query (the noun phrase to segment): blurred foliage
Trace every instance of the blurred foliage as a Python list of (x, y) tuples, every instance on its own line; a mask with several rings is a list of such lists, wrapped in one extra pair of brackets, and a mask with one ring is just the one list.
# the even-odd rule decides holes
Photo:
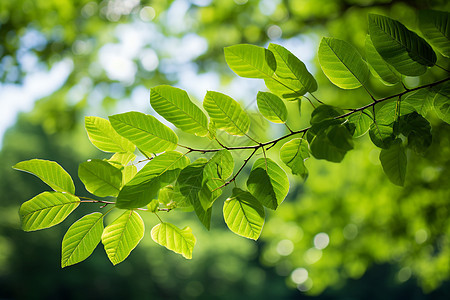
[[(396, 299), (400, 298), (431, 299), (448, 299), (450, 295), (450, 219), (449, 186), (450, 128), (436, 120), (433, 125), (433, 146), (422, 158), (410, 153), (406, 188), (401, 189), (389, 183), (377, 162), (378, 151), (363, 137), (340, 165), (319, 161), (306, 161), (311, 174), (305, 183), (292, 178), (289, 197), (266, 222), (261, 242), (253, 243), (226, 231), (223, 222), (213, 224), (213, 234), (205, 232), (200, 225), (193, 228), (199, 241), (192, 261), (186, 261), (157, 245), (147, 236), (127, 261), (113, 269), (100, 246), (86, 262), (63, 270), (59, 267), (60, 242), (69, 225), (86, 211), (80, 210), (61, 225), (47, 231), (28, 234), (19, 230), (17, 210), (20, 204), (46, 188), (37, 178), (10, 170), (16, 162), (34, 157), (59, 161), (70, 174), (77, 174), (77, 164), (94, 154), (82, 127), (82, 118), (84, 114), (105, 116), (113, 111), (148, 103), (148, 88), (163, 83), (175, 83), (190, 91), (192, 80), (203, 80), (202, 74), (218, 74), (222, 90), (233, 86), (253, 92), (246, 97), (253, 100), (257, 92), (251, 80), (237, 79), (224, 63), (223, 47), (239, 43), (263, 45), (275, 40), (300, 56), (315, 75), (319, 84), (318, 97), (330, 104), (353, 107), (370, 101), (362, 90), (342, 91), (331, 85), (318, 66), (315, 55), (320, 36), (331, 36), (349, 41), (363, 52), (368, 12), (382, 13), (398, 20), (412, 29), (416, 29), (416, 10), (424, 8), (450, 11), (450, 4), (444, 0), (379, 1), (373, 0), (230, 0), (222, 1), (198, 0), (154, 1), (120, 0), (89, 1), (85, 0), (1, 0), (0, 5), (0, 86), (21, 83), (31, 74), (52, 68), (60, 62), (68, 62), (70, 73), (63, 86), (37, 103), (33, 112), (20, 118), (16, 126), (7, 132), (0, 155), (0, 297), (16, 299), (156, 298), (167, 299), (190, 298), (217, 299), (290, 299), (306, 297), (297, 290), (306, 291), (323, 299)], [(407, 78), (407, 85), (416, 86), (442, 78), (444, 71), (432, 69), (418, 79)], [(265, 127), (253, 121), (255, 136), (277, 136), (281, 127)], [(395, 93), (400, 87), (385, 87), (373, 79), (370, 87), (377, 97)], [(295, 128), (305, 127), (307, 120), (297, 117), (297, 107), (289, 104), (290, 121)], [(175, 214), (170, 220), (183, 227), (186, 221)], [(301, 114), (308, 115), (312, 109), (304, 102)], [(157, 220), (145, 219), (146, 226), (153, 226)], [(448, 62), (439, 57), (437, 62), (448, 68)], [(83, 190), (81, 182), (76, 182), (78, 190)]]

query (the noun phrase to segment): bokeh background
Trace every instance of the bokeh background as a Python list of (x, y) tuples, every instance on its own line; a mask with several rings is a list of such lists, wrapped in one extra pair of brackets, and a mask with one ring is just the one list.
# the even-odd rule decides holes
[[(431, 148), (423, 157), (410, 152), (406, 188), (396, 187), (387, 180), (378, 161), (379, 152), (366, 137), (361, 137), (340, 165), (311, 159), (306, 162), (310, 174), (306, 182), (290, 176), (291, 188), (288, 197), (276, 212), (269, 212), (260, 241), (254, 242), (240, 237), (227, 230), (220, 213), (223, 197), (216, 201), (212, 229), (208, 233), (192, 214), (180, 212), (163, 215), (180, 227), (191, 226), (197, 238), (193, 259), (188, 261), (154, 243), (149, 236), (149, 229), (158, 222), (154, 216), (145, 217), (146, 235), (127, 260), (113, 268), (100, 245), (86, 261), (65, 269), (60, 268), (60, 247), (63, 235), (70, 225), (84, 214), (99, 209), (95, 204), (80, 207), (63, 223), (50, 229), (29, 233), (20, 230), (18, 211), (20, 204), (49, 188), (33, 176), (12, 170), (11, 166), (22, 160), (40, 158), (58, 161), (73, 177), (80, 195), (89, 196), (76, 176), (78, 164), (89, 158), (105, 158), (89, 143), (82, 120), (87, 115), (106, 117), (112, 114), (134, 110), (153, 114), (149, 101), (149, 88), (161, 84), (169, 84), (185, 89), (199, 104), (208, 90), (221, 91), (240, 101), (249, 111), (256, 111), (256, 91), (265, 89), (262, 81), (239, 78), (227, 67), (223, 55), (223, 47), (240, 43), (248, 43), (264, 46), (271, 42), (282, 44), (303, 61), (319, 82), (318, 98), (328, 103), (344, 107), (359, 107), (370, 101), (362, 90), (342, 91), (332, 85), (321, 71), (316, 55), (321, 36), (331, 36), (351, 42), (362, 53), (367, 30), (366, 21), (368, 12), (381, 13), (399, 20), (411, 29), (417, 30), (416, 13), (418, 9), (450, 10), (449, 1), (429, 0), (390, 1), (385, 0), (105, 0), (1, 0), (0, 6), (0, 299), (450, 299), (450, 127), (431, 116), (434, 141)], [(284, 133), (284, 127), (267, 125), (256, 113), (252, 121), (252, 134), (266, 140)], [(297, 104), (289, 104), (289, 124), (296, 130), (307, 124), (311, 106), (304, 102), (299, 116)], [(431, 69), (421, 78), (406, 78), (406, 84), (411, 87), (445, 78), (448, 74), (439, 69)], [(378, 98), (402, 90), (399, 86), (386, 87), (373, 77), (369, 87)], [(196, 142), (192, 137), (179, 133), (185, 144)], [(449, 61), (439, 56), (438, 63), (448, 68)], [(275, 148), (269, 153), (277, 160), (278, 153)], [(246, 153), (235, 153), (235, 159), (243, 158)], [(227, 142), (241, 143), (238, 138)]]

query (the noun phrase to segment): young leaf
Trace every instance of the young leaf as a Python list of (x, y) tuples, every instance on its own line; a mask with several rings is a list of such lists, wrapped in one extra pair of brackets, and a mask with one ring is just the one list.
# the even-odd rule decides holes
[(66, 193), (56, 192), (43, 192), (30, 200), (22, 204), (20, 208), (19, 213), (21, 220), (23, 231), (33, 231), (48, 228), (58, 224), (64, 220), (75, 208), (77, 208), (80, 202), (79, 198)]
[(258, 108), (262, 115), (267, 119), (272, 122), (277, 123), (285, 123), (287, 118), (287, 110), (285, 105), (283, 101), (277, 96), (271, 93), (265, 92), (258, 92), (257, 97), (257, 102)]
[(159, 190), (172, 182), (176, 179), (181, 169), (185, 168), (189, 163), (189, 159), (181, 153), (176, 151), (168, 151), (154, 158), (141, 169), (121, 190), (116, 201), (116, 206), (119, 208), (129, 209), (142, 207), (148, 204), (151, 200), (156, 198)]
[(152, 228), (151, 235), (153, 240), (157, 243), (176, 253), (180, 254), (187, 259), (191, 259), (194, 246), (196, 242), (195, 236), (193, 235), (190, 227), (186, 227), (182, 229), (177, 228), (175, 225), (168, 223), (163, 222), (159, 224)]
[(158, 86), (151, 89), (150, 101), (151, 105), (155, 111), (177, 127), (186, 132), (194, 134), (198, 136), (205, 136), (209, 133), (208, 126), (208, 121), (206, 116), (190, 99), (187, 93), (183, 90), (173, 87), (165, 85)]
[(118, 134), (111, 125), (111, 124), (108, 120), (98, 117), (89, 116), (85, 118), (85, 127), (89, 138), (93, 145), (99, 149), (106, 152), (134, 152), (135, 146), (129, 141), (123, 137)]
[(373, 118), (372, 114), (369, 110), (365, 110), (363, 111), (359, 111), (353, 114), (348, 118), (349, 122), (354, 128), (353, 137), (356, 138), (360, 137), (367, 133), (369, 130), (370, 126), (373, 122)]
[(87, 190), (91, 193), (97, 196), (102, 197), (113, 196), (117, 196), (119, 192), (122, 185), (122, 172), (118, 169), (106, 161), (95, 159), (79, 164), (78, 175), (80, 179), (84, 184)]
[(244, 136), (248, 132), (250, 125), (250, 120), (247, 114), (235, 100), (224, 94), (218, 92), (208, 91), (203, 102), (203, 106), (208, 113), (214, 123), (216, 128), (221, 129), (232, 135)]
[(257, 240), (261, 233), (264, 223), (265, 215), (264, 208), (253, 195), (246, 191), (244, 191), (238, 188), (234, 188), (231, 197), (224, 202), (223, 210), (224, 220), (231, 231), (237, 234), (250, 239)]
[(100, 241), (104, 227), (103, 224), (103, 213), (96, 212), (84, 216), (73, 224), (70, 227), (64, 236), (62, 243), (61, 268), (81, 262), (90, 256)]
[(131, 210), (127, 210), (113, 222), (104, 229), (101, 239), (108, 257), (114, 266), (115, 265), (123, 261), (138, 244), (143, 237), (144, 233), (144, 223), (139, 214)]
[(277, 66), (274, 78), (266, 78), (265, 81), (266, 86), (274, 93), (286, 99), (293, 98), (298, 98), (308, 92), (311, 93), (317, 90), (317, 83), (313, 76), (309, 73), (304, 64), (293, 54), (282, 46), (275, 44), (270, 44), (268, 48), (275, 56)]
[(153, 153), (159, 153), (168, 150), (172, 150), (176, 148), (178, 140), (178, 138), (174, 132), (168, 127), (164, 125), (152, 116), (137, 112), (128, 112), (126, 113), (114, 115), (109, 117), (112, 126), (119, 134), (129, 140), (141, 149)]
[(123, 166), (125, 166), (130, 162), (136, 159), (136, 155), (132, 153), (128, 152), (119, 152), (121, 153), (116, 153), (109, 159), (107, 160), (110, 162), (114, 162), (119, 164)]
[(75, 193), (75, 187), (71, 177), (58, 163), (52, 161), (37, 159), (31, 159), (33, 160), (23, 161), (18, 163), (12, 168), (19, 170), (27, 172), (32, 174), (36, 176), (51, 187), (53, 190), (61, 192), (67, 192), (73, 194)]
[(292, 170), (292, 174), (301, 176), (304, 179), (306, 179), (308, 175), (308, 171), (304, 165), (304, 161), (310, 157), (308, 147), (308, 142), (304, 139), (300, 138), (296, 138), (284, 144), (280, 150), (280, 159)]
[(450, 57), (450, 13), (441, 11), (429, 10), (419, 10), (419, 27), (421, 31), (425, 37), (432, 45), (438, 49), (440, 53), (446, 57)]
[(272, 52), (264, 48), (253, 45), (245, 44), (240, 44), (227, 47), (224, 50), (226, 62), (231, 69), (239, 76), (249, 78), (263, 78), (272, 77), (277, 66), (275, 58)]
[(269, 158), (260, 158), (254, 162), (253, 166), (248, 179), (247, 184), (248, 189), (253, 196), (262, 204), (267, 207), (274, 210), (280, 205), (287, 195), (289, 190), (289, 181), (286, 174), (282, 168)]
[(367, 35), (366, 38), (365, 43), (366, 59), (376, 73), (381, 79), (385, 83), (388, 85), (392, 85), (397, 83), (401, 81), (401, 74), (393, 67), (384, 60), (376, 50), (369, 35)]
[(397, 184), (395, 185), (403, 186), (404, 184), (406, 172), (407, 160), (405, 150), (402, 144), (401, 139), (396, 139), (391, 145), (388, 149), (382, 149), (380, 153), (380, 159), (383, 169), (385, 173), (392, 183)]
[(373, 45), (382, 58), (386, 61), (402, 74), (410, 76), (418, 76), (423, 74), (427, 70), (427, 66), (430, 67), (435, 65), (437, 58), (433, 50), (429, 44), (415, 33), (407, 29), (404, 25), (397, 21), (384, 16), (373, 14), (369, 14), (369, 32)]
[(130, 166), (124, 166), (121, 172), (122, 172), (122, 186), (125, 186), (137, 173), (137, 167), (133, 165), (128, 165)]
[(342, 40), (324, 37), (320, 43), (318, 55), (319, 60), (322, 70), (332, 83), (341, 88), (346, 89), (354, 89), (363, 85), (368, 80), (370, 72), (368, 67), (356, 49), (348, 43)]
[(224, 149), (217, 152), (207, 163), (203, 171), (202, 187), (199, 193), (200, 202), (205, 210), (212, 206), (213, 202), (222, 194), (222, 190), (218, 188), (224, 184), (226, 179), (232, 175), (234, 167), (234, 163), (233, 158), (231, 154), (228, 150)]

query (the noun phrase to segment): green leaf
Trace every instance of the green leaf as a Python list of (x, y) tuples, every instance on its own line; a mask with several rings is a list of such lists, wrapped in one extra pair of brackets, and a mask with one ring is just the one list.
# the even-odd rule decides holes
[(329, 161), (338, 163), (342, 161), (346, 154), (349, 150), (353, 149), (353, 143), (352, 136), (348, 128), (344, 125), (338, 124), (336, 125), (332, 125), (324, 128), (308, 139), (310, 143), (310, 149), (313, 156), (317, 159), (324, 159)]
[(408, 106), (406, 107), (411, 107), (418, 113), (424, 117), (425, 117), (432, 108), (433, 103), (432, 98), (433, 100), (433, 92), (428, 89), (421, 89), (411, 94), (406, 98), (402, 101), (402, 104), (406, 104)]
[(353, 114), (348, 118), (349, 122), (354, 128), (353, 137), (356, 138), (360, 137), (367, 133), (369, 130), (370, 126), (373, 122), (373, 118), (372, 114), (369, 110), (365, 110), (363, 111), (359, 111)]
[(397, 83), (401, 81), (401, 74), (393, 67), (384, 60), (376, 50), (369, 35), (367, 35), (366, 38), (365, 43), (366, 59), (370, 65), (383, 82), (388, 85), (392, 85)]
[(155, 199), (154, 199), (147, 204), (147, 209), (152, 212), (157, 212), (159, 207), (159, 201)]
[(109, 159), (107, 160), (110, 162), (115, 162), (123, 166), (125, 166), (130, 162), (136, 159), (136, 155), (134, 153), (126, 152), (122, 152), (120, 153), (116, 153)]
[(322, 70), (332, 83), (341, 88), (346, 89), (354, 89), (363, 85), (368, 80), (370, 72), (368, 67), (356, 49), (348, 43), (342, 40), (324, 37), (320, 43), (318, 55), (319, 60)]
[(169, 208), (178, 208), (189, 211), (193, 210), (193, 206), (192, 205), (187, 198), (184, 197), (181, 193), (179, 189), (179, 186), (175, 187), (171, 185), (169, 185), (162, 188), (159, 193), (158, 198), (159, 201), (164, 204)]
[(263, 205), (274, 210), (280, 205), (287, 195), (289, 190), (289, 181), (285, 172), (281, 167), (269, 158), (260, 158), (254, 162), (251, 172), (247, 181), (247, 185), (249, 192)]
[(249, 78), (263, 78), (272, 77), (277, 67), (275, 58), (272, 52), (264, 48), (253, 45), (245, 44), (240, 44), (227, 47), (224, 48), (225, 58), (228, 65), (238, 76)]
[(250, 125), (250, 120), (247, 114), (235, 100), (224, 94), (218, 92), (208, 91), (203, 102), (203, 106), (208, 113), (214, 123), (216, 128), (221, 129), (232, 135), (244, 136), (248, 132)]
[(416, 153), (421, 154), (425, 153), (427, 149), (431, 146), (432, 141), (431, 126), (429, 122), (423, 117), (417, 113), (414, 112), (401, 117), (400, 122), (400, 132), (407, 137), (408, 141), (407, 146), (415, 151)]
[(271, 93), (265, 92), (258, 92), (257, 97), (257, 102), (258, 108), (262, 115), (267, 119), (272, 122), (277, 123), (285, 123), (287, 118), (287, 110), (285, 105), (283, 101), (277, 96)]
[(127, 210), (120, 216), (104, 229), (101, 239), (108, 257), (114, 266), (126, 259), (130, 253), (138, 244), (143, 237), (144, 233), (144, 223), (139, 214), (131, 210)]
[(103, 224), (103, 213), (96, 212), (84, 216), (73, 224), (70, 227), (64, 236), (62, 243), (61, 267), (63, 268), (80, 262), (90, 256), (100, 241), (104, 227)]
[(194, 209), (199, 219), (205, 227), (209, 230), (210, 228), (211, 214), (212, 208), (209, 200), (199, 196), (201, 191), (204, 183), (204, 171), (207, 164), (207, 160), (203, 158), (200, 159), (198, 159), (182, 170), (179, 175), (177, 181), (176, 186), (184, 197), (190, 202)]
[(98, 117), (89, 116), (85, 118), (85, 127), (88, 134), (90, 140), (94, 146), (103, 151), (108, 152), (134, 152), (135, 146), (129, 141), (118, 134), (111, 125), (111, 124), (108, 120)]
[(280, 159), (292, 170), (292, 174), (301, 176), (304, 179), (306, 179), (308, 175), (308, 171), (304, 165), (304, 161), (310, 157), (308, 147), (308, 142), (304, 139), (300, 138), (296, 138), (284, 144), (280, 150)]
[(153, 153), (158, 153), (169, 150), (176, 149), (178, 138), (174, 132), (168, 127), (159, 122), (155, 117), (138, 112), (128, 112), (126, 113), (114, 115), (109, 117), (112, 126), (119, 134), (129, 140), (141, 149)]
[(440, 53), (446, 57), (450, 57), (450, 13), (441, 11), (429, 10), (419, 10), (419, 27), (421, 31), (425, 37), (432, 45), (438, 49)]
[(186, 156), (179, 152), (173, 151), (168, 151), (154, 158), (141, 169), (121, 190), (116, 201), (116, 206), (119, 208), (129, 209), (142, 207), (148, 204), (152, 200), (156, 198), (160, 189), (174, 181), (177, 177), (181, 169), (185, 168), (189, 164), (189, 160)]
[(376, 119), (375, 117), (376, 122), (380, 124), (389, 125), (397, 121), (399, 117), (413, 112), (415, 111), (414, 107), (408, 103), (404, 101), (391, 101), (385, 103), (376, 113)]
[(382, 149), (380, 153), (380, 159), (383, 169), (385, 173), (392, 183), (397, 184), (395, 185), (403, 186), (405, 180), (407, 163), (407, 159), (404, 147), (403, 148), (401, 139), (396, 139), (391, 145), (388, 149)]
[(394, 141), (395, 137), (393, 130), (393, 124), (389, 125), (380, 124), (377, 122), (371, 124), (370, 128), (369, 133), (370, 138), (374, 145), (375, 145), (380, 148), (384, 149), (388, 149), (392, 143)]
[(205, 136), (209, 133), (208, 126), (208, 121), (206, 116), (190, 99), (187, 93), (183, 90), (173, 87), (165, 85), (158, 86), (151, 89), (150, 103), (154, 110), (178, 128), (186, 132), (194, 134), (198, 136)]
[(31, 159), (33, 160), (23, 161), (18, 163), (12, 168), (19, 170), (27, 172), (32, 174), (36, 176), (56, 191), (63, 192), (67, 192), (73, 194), (75, 193), (75, 187), (71, 177), (58, 163), (52, 161), (37, 159)]
[(264, 208), (253, 195), (246, 191), (244, 191), (238, 188), (234, 188), (231, 197), (224, 202), (223, 210), (224, 220), (231, 231), (237, 234), (250, 239), (257, 240), (261, 233), (264, 223), (265, 215)]
[(78, 175), (80, 179), (84, 184), (87, 190), (91, 193), (97, 196), (102, 197), (113, 196), (117, 196), (122, 186), (122, 172), (118, 169), (106, 161), (95, 159), (79, 164)]
[(133, 165), (128, 165), (130, 166), (124, 166), (124, 167), (121, 172), (122, 172), (122, 186), (125, 186), (137, 173), (137, 167)]
[(434, 87), (433, 90), (435, 93), (433, 99), (431, 100), (433, 104), (434, 109), (436, 112), (437, 116), (445, 122), (450, 124), (450, 84), (448, 81), (445, 83)]
[(48, 228), (58, 224), (64, 220), (75, 208), (77, 208), (80, 202), (79, 198), (66, 193), (56, 192), (44, 192), (29, 200), (22, 204), (20, 208), (19, 213), (21, 220), (23, 231), (33, 231)]
[(384, 16), (373, 14), (369, 14), (369, 32), (373, 45), (382, 58), (402, 74), (410, 76), (419, 76), (426, 72), (427, 68), (435, 65), (437, 58), (433, 50), (429, 44), (415, 33), (407, 29), (404, 25), (397, 21)]
[(297, 98), (308, 92), (311, 93), (317, 90), (317, 83), (313, 76), (309, 73), (304, 64), (293, 54), (282, 46), (275, 44), (269, 44), (269, 50), (274, 54), (276, 61), (276, 67), (275, 76), (272, 78), (266, 78), (265, 81), (266, 86), (274, 93), (286, 99), (293, 98)]
[(175, 225), (168, 223), (163, 222), (159, 224), (152, 228), (151, 235), (153, 240), (157, 243), (176, 253), (180, 254), (187, 259), (191, 259), (194, 246), (196, 242), (195, 236), (193, 235), (190, 227), (186, 227), (182, 229), (177, 228)]

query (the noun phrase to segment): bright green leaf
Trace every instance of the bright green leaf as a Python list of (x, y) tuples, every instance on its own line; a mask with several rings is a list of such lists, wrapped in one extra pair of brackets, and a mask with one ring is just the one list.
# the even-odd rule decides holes
[(239, 76), (249, 78), (263, 78), (272, 77), (276, 68), (276, 61), (273, 53), (267, 49), (253, 45), (245, 44), (240, 44), (227, 47), (224, 50), (226, 62), (231, 69)]
[(450, 57), (450, 14), (449, 12), (430, 10), (419, 10), (419, 27), (421, 31), (425, 37), (432, 45), (438, 49), (441, 54), (447, 57)]
[(101, 239), (108, 257), (114, 266), (115, 265), (123, 261), (138, 244), (143, 237), (144, 233), (144, 223), (139, 214), (131, 210), (127, 210), (120, 216), (104, 229)]
[(208, 91), (203, 102), (203, 106), (208, 113), (214, 123), (216, 128), (221, 129), (232, 135), (244, 136), (248, 132), (250, 125), (250, 120), (247, 114), (235, 100), (224, 94), (218, 92)]
[(274, 78), (266, 78), (265, 81), (267, 87), (274, 93), (286, 99), (294, 98), (298, 98), (308, 92), (311, 93), (317, 90), (317, 83), (313, 76), (309, 73), (304, 64), (293, 54), (282, 46), (275, 44), (270, 44), (269, 49), (275, 56), (277, 66)]
[(373, 118), (372, 114), (369, 110), (365, 110), (363, 111), (359, 111), (353, 114), (348, 118), (349, 122), (354, 128), (353, 137), (356, 138), (360, 137), (367, 133), (369, 130), (370, 126), (373, 122)]
[(274, 210), (280, 205), (287, 195), (289, 190), (289, 181), (285, 172), (281, 167), (269, 158), (260, 158), (254, 162), (253, 166), (248, 179), (247, 184), (248, 189), (253, 196), (262, 204), (267, 207)]
[(52, 161), (37, 159), (31, 159), (33, 160), (23, 161), (18, 163), (12, 168), (19, 170), (27, 172), (32, 174), (36, 176), (56, 191), (63, 192), (67, 192), (73, 194), (75, 193), (75, 188), (72, 179), (68, 173), (57, 163)]
[(257, 97), (257, 102), (258, 108), (262, 115), (267, 119), (272, 122), (277, 123), (285, 123), (287, 118), (287, 109), (283, 101), (277, 96), (271, 93), (265, 92), (258, 92)]
[(383, 169), (385, 173), (392, 183), (397, 184), (395, 185), (403, 186), (405, 181), (407, 163), (407, 159), (404, 147), (403, 148), (401, 139), (396, 139), (391, 145), (388, 149), (382, 149), (380, 153), (380, 159)]
[(414, 107), (407, 102), (403, 101), (391, 101), (385, 103), (376, 113), (376, 117), (375, 119), (378, 124), (389, 125), (397, 121), (399, 117), (413, 112), (415, 111)]
[(194, 246), (196, 242), (195, 236), (193, 235), (190, 227), (186, 227), (182, 229), (177, 228), (175, 225), (168, 223), (163, 222), (159, 224), (152, 228), (151, 235), (153, 240), (157, 243), (176, 253), (180, 254), (187, 259), (191, 259)]
[(250, 239), (257, 240), (261, 233), (264, 223), (265, 215), (264, 208), (252, 194), (246, 191), (244, 191), (238, 188), (234, 188), (231, 197), (224, 202), (223, 210), (224, 220), (231, 231), (237, 234)]
[(177, 177), (181, 169), (185, 168), (189, 163), (189, 159), (181, 153), (176, 151), (169, 151), (155, 157), (142, 168), (121, 190), (116, 201), (116, 206), (119, 208), (124, 208), (129, 209), (142, 207), (148, 204), (152, 200), (156, 198), (160, 189), (174, 181)]
[(373, 45), (382, 58), (386, 61), (402, 74), (410, 76), (418, 76), (423, 74), (427, 70), (426, 66), (430, 67), (435, 65), (437, 58), (433, 50), (429, 44), (415, 33), (407, 29), (404, 25), (397, 21), (384, 16), (373, 14), (369, 14), (369, 32)]
[(155, 117), (138, 112), (129, 112), (115, 115), (109, 117), (112, 126), (119, 134), (129, 140), (141, 149), (153, 153), (158, 153), (169, 150), (175, 149), (177, 145), (178, 139), (176, 135), (171, 129), (160, 122)]
[(137, 167), (133, 165), (128, 165), (130, 166), (124, 166), (124, 167), (121, 172), (122, 172), (122, 186), (125, 186), (137, 173)]
[(136, 155), (134, 153), (126, 152), (119, 152), (121, 153), (116, 153), (109, 159), (107, 160), (110, 162), (115, 162), (123, 166), (125, 166), (130, 162), (136, 159)]
[(103, 213), (96, 212), (87, 215), (83, 217), (70, 226), (70, 227), (64, 236), (62, 243), (61, 267), (63, 268), (80, 262), (90, 256), (100, 241), (104, 227), (103, 224)]
[(368, 67), (356, 49), (348, 43), (342, 40), (324, 37), (320, 43), (318, 55), (320, 64), (323, 71), (330, 80), (333, 83), (337, 86), (344, 89), (354, 89), (363, 85), (368, 80), (370, 72)]
[(406, 107), (411, 107), (418, 113), (424, 117), (425, 117), (432, 108), (433, 103), (433, 99), (434, 93), (428, 89), (422, 89), (420, 90), (415, 92), (411, 94), (406, 98), (402, 101), (402, 104), (408, 106)]
[(300, 138), (296, 138), (284, 144), (280, 150), (280, 159), (292, 170), (292, 174), (301, 176), (304, 179), (306, 179), (308, 175), (308, 171), (304, 165), (304, 161), (309, 158), (308, 142), (304, 139)]
[(122, 186), (122, 174), (121, 170), (115, 167), (106, 161), (95, 159), (79, 164), (78, 175), (88, 191), (93, 194), (100, 197), (117, 196)]
[(209, 133), (208, 126), (208, 121), (206, 116), (190, 99), (187, 93), (183, 90), (173, 87), (165, 85), (158, 86), (151, 89), (150, 101), (151, 105), (155, 111), (177, 127), (186, 132), (194, 134), (198, 136), (205, 136)]
[(393, 67), (384, 60), (376, 50), (369, 35), (367, 35), (366, 38), (365, 43), (366, 59), (370, 65), (383, 82), (389, 85), (395, 84), (401, 81), (401, 74)]
[(111, 124), (108, 120), (98, 117), (89, 116), (85, 118), (85, 127), (89, 137), (90, 141), (99, 149), (106, 152), (134, 152), (135, 146), (129, 141), (123, 137), (118, 134), (111, 125)]
[(20, 208), (19, 213), (21, 220), (23, 231), (31, 231), (48, 228), (58, 224), (64, 220), (75, 208), (77, 208), (80, 202), (79, 198), (66, 193), (56, 192), (43, 192), (30, 200), (22, 204)]

